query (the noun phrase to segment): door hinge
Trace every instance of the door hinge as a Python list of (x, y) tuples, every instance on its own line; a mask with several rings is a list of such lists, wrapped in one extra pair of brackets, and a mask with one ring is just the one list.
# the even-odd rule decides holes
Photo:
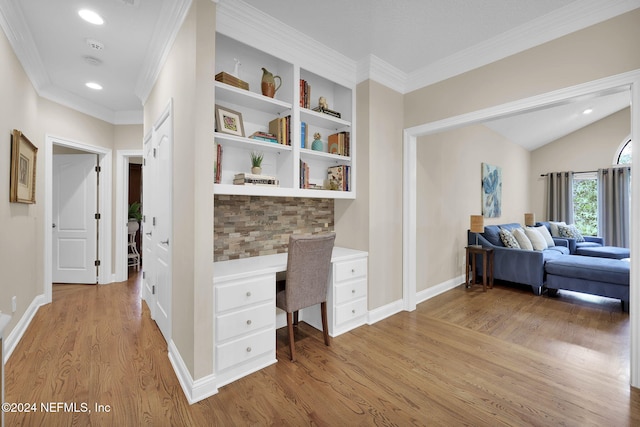
[(100, 213), (96, 213), (95, 215), (95, 219), (98, 220), (102, 219), (101, 218), (101, 214)]
[(102, 172), (101, 171), (101, 167), (99, 166), (95, 166), (95, 171), (98, 173)]
[(155, 226), (156, 224), (156, 217), (153, 217), (152, 221), (152, 225)]
[(145, 222), (146, 222), (146, 215), (143, 215), (142, 217), (142, 221)]
[(96, 267), (100, 266), (100, 260), (95, 260), (94, 264)]
[(142, 277), (144, 280), (146, 276), (146, 272), (144, 270), (142, 273)]
[(146, 166), (146, 159), (143, 159), (143, 166)]
[(153, 157), (156, 158), (157, 156), (157, 150), (155, 147), (153, 150)]
[(152, 285), (152, 295), (155, 295), (155, 285)]

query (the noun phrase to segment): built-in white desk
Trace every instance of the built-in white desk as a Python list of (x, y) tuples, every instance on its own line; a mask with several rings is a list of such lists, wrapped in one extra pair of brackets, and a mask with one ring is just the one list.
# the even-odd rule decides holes
[[(287, 269), (287, 253), (225, 261), (215, 262), (213, 282), (214, 287), (216, 383), (219, 387), (265, 367), (277, 361), (275, 355), (275, 328), (285, 325), (284, 314), (277, 316), (277, 312), (283, 313), (275, 308), (275, 290), (276, 274)], [(329, 282), (327, 303), (329, 334), (334, 337), (366, 323), (367, 319), (367, 252), (339, 247), (334, 247), (332, 255), (332, 269)], [(317, 305), (300, 311), (299, 319), (321, 330), (320, 309)]]
[[(4, 338), (4, 330), (8, 325), (11, 319), (12, 318), (8, 315), (0, 313), (0, 404), (5, 403), (4, 396), (4, 353), (3, 348)], [(0, 427), (4, 425), (4, 411), (0, 411)]]

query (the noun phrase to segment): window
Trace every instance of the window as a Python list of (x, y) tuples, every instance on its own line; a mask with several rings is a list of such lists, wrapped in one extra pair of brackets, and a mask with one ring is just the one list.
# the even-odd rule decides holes
[(632, 148), (631, 141), (629, 138), (619, 151), (617, 156), (616, 163), (617, 164), (631, 164), (632, 160)]
[(573, 189), (573, 198), (574, 216), (575, 224), (578, 229), (583, 235), (594, 236), (598, 236), (598, 209), (597, 196), (598, 192), (597, 177), (597, 173), (592, 172), (586, 173), (578, 173), (574, 174)]

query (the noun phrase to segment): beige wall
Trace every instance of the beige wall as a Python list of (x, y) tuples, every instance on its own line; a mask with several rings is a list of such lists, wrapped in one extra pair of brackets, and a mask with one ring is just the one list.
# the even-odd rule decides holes
[(214, 128), (214, 101), (211, 71), (214, 67), (215, 49), (215, 4), (208, 0), (195, 0), (191, 7), (153, 89), (144, 106), (144, 135), (150, 134), (154, 122), (168, 104), (169, 100), (173, 99), (173, 189), (172, 212), (173, 218), (172, 243), (172, 339), (193, 378), (200, 378), (213, 372), (213, 299), (212, 291), (213, 263), (213, 174), (214, 154), (212, 137)]
[(591, 125), (579, 130), (531, 152), (531, 201), (530, 206), (538, 221), (547, 220), (546, 215), (545, 179), (539, 175), (551, 172), (570, 171), (594, 171), (600, 168), (610, 167), (620, 145), (630, 134), (630, 107), (606, 117)]
[(417, 239), (417, 292), (426, 289), (463, 274), (464, 248), (467, 243), (466, 231), (469, 227), (469, 215), (482, 213), (481, 188), (481, 163), (487, 163), (502, 168), (502, 215), (498, 218), (485, 218), (485, 225), (511, 222), (523, 222), (523, 216), (528, 206), (529, 194), (529, 152), (482, 125), (474, 125), (451, 131), (418, 138), (417, 151), (417, 235), (421, 237)]
[(356, 90), (357, 106), (357, 200), (335, 200), (335, 226), (337, 237), (336, 244), (369, 252), (368, 285), (368, 308), (371, 310), (402, 299), (402, 120), (403, 114), (402, 95), (374, 81), (367, 81), (358, 85)]

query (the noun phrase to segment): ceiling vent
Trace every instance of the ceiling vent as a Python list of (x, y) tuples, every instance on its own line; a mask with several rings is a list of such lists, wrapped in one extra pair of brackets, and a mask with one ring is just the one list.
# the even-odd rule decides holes
[(94, 66), (98, 66), (102, 64), (102, 62), (100, 59), (90, 56), (84, 56), (83, 58), (85, 62), (89, 64)]
[(94, 39), (86, 39), (86, 42), (89, 47), (94, 50), (99, 51), (103, 50), (104, 48), (104, 44), (101, 42)]

